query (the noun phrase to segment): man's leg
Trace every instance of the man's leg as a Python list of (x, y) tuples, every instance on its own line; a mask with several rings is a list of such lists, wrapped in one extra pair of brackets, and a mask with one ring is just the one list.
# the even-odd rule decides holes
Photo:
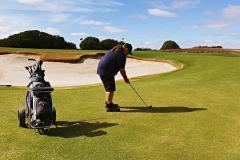
[(120, 109), (117, 104), (114, 104), (113, 101), (114, 93), (116, 89), (115, 85), (115, 81), (114, 77), (100, 77), (102, 81), (106, 92), (105, 93), (105, 101), (107, 112), (116, 112), (120, 111)]
[(107, 104), (109, 104), (113, 103), (114, 92), (106, 92), (105, 97), (105, 101), (106, 99)]
[(112, 91), (107, 91), (105, 95), (106, 107), (106, 111), (109, 112), (119, 112), (120, 110), (119, 106), (118, 105), (113, 103), (114, 92)]

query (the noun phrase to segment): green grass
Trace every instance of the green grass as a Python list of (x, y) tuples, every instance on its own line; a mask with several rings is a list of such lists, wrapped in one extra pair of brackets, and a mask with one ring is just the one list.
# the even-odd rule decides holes
[(53, 100), (57, 110), (57, 120), (59, 124), (58, 128), (52, 126), (48, 136), (43, 136), (36, 134), (34, 130), (21, 128), (17, 127), (17, 110), (20, 106), (24, 106), (24, 98), (26, 89), (13, 87), (11, 88), (0, 87), (0, 159), (55, 159), (59, 160), (63, 159), (100, 160), (112, 160), (116, 159), (129, 160), (149, 159), (156, 160), (162, 159), (165, 160), (214, 160), (225, 159), (236, 160), (240, 158), (240, 85), (239, 81), (240, 77), (240, 57), (235, 55), (186, 54), (172, 53), (167, 54), (152, 52), (135, 52), (135, 55), (146, 58), (155, 58), (178, 61), (185, 64), (183, 69), (170, 73), (132, 80), (132, 83), (142, 96), (148, 103), (153, 105), (153, 109), (146, 109), (136, 96), (129, 86), (120, 81), (117, 84), (117, 91), (115, 99), (122, 107), (122, 112), (118, 113), (106, 113), (104, 110), (104, 94), (102, 85), (67, 88), (56, 88), (53, 94)]

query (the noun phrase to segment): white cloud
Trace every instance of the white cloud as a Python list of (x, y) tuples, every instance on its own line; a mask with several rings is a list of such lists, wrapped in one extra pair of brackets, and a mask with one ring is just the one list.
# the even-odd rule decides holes
[(0, 33), (3, 33), (8, 31), (9, 29), (9, 27), (4, 26), (0, 26)]
[[(240, 20), (240, 5), (229, 5), (223, 9), (222, 12), (222, 16), (220, 20), (207, 22), (207, 23), (193, 25), (191, 26), (184, 26), (181, 28), (186, 29), (225, 29), (230, 27), (236, 20)], [(204, 14), (207, 16), (215, 15), (214, 14), (214, 13), (210, 11), (206, 11)]]
[(62, 14), (52, 14), (50, 17), (50, 21), (56, 23), (60, 23), (64, 22), (68, 19), (68, 15)]
[(145, 2), (146, 3), (151, 6), (157, 8), (165, 9), (169, 9), (169, 6), (163, 1), (165, 0), (144, 0)]
[(119, 28), (111, 26), (104, 26), (103, 29), (104, 31), (112, 33), (116, 33), (127, 32), (126, 30)]
[(206, 11), (205, 10), (204, 15), (209, 16), (211, 16), (215, 14), (211, 11)]
[(123, 6), (124, 4), (120, 2), (112, 0), (79, 0), (80, 3), (82, 3), (90, 5), (94, 5), (107, 6)]
[[(124, 5), (123, 4), (119, 2), (111, 0), (104, 1), (102, 0), (80, 0), (76, 1), (72, 0), (60, 0), (62, 1), (56, 0), (47, 1), (45, 0), (16, 0), (19, 4), (23, 4), (21, 6), (21, 10), (28, 11), (28, 10), (32, 11), (33, 10), (47, 12), (53, 13), (72, 12), (90, 13), (105, 12), (113, 12), (117, 11), (116, 7), (120, 7)], [(18, 7), (15, 9), (19, 9)]]
[(69, 12), (67, 11), (76, 12), (89, 13), (91, 13), (95, 11), (94, 9), (85, 7), (86, 8), (80, 7), (71, 7), (73, 8), (68, 7), (63, 11), (66, 12), (64, 11)]
[[(50, 1), (46, 2), (41, 5), (35, 6), (37, 7), (33, 9), (36, 10), (47, 12), (54, 13), (59, 13), (67, 11), (69, 11), (69, 10), (71, 6), (71, 5), (66, 4), (62, 3), (61, 4), (61, 0), (59, 3), (54, 3), (53, 1)], [(71, 8), (74, 9), (76, 9), (76, 7)]]
[(211, 21), (213, 22), (203, 23), (205, 24), (200, 24), (189, 26), (183, 26), (182, 29), (219, 29), (226, 28), (230, 26), (230, 23), (223, 21)]
[(231, 20), (240, 20), (240, 5), (228, 5), (227, 7), (223, 9), (223, 15), (226, 19)]
[(28, 20), (24, 17), (20, 17), (4, 16), (0, 16), (0, 38), (6, 38), (11, 35), (28, 30), (37, 30), (49, 33), (50, 34), (57, 35), (61, 34), (61, 31), (59, 29), (51, 27), (43, 28), (39, 26), (33, 25), (30, 23), (33, 22)]
[(84, 32), (74, 32), (69, 35), (73, 36), (87, 36), (88, 34)]
[(149, 41), (148, 40), (146, 41), (133, 42), (134, 49), (135, 48), (144, 48), (159, 49), (161, 46), (162, 43), (164, 43), (158, 40), (155, 40), (151, 41), (153, 40)]
[(131, 18), (133, 18), (141, 20), (146, 20), (147, 18), (147, 16), (140, 14), (136, 14), (138, 15), (132, 15)]
[(102, 5), (109, 6), (124, 6), (124, 4), (120, 2), (114, 1), (105, 1), (107, 0), (103, 1), (103, 3), (101, 3)]
[(106, 22), (99, 21), (93, 20), (81, 20), (80, 23), (82, 25), (89, 25), (93, 26), (90, 28), (95, 29), (101, 29), (105, 31), (106, 32), (113, 33), (117, 33), (126, 32), (126, 30), (119, 28), (111, 26), (111, 24)]
[(201, 3), (201, 0), (173, 0), (169, 1), (165, 0), (145, 0), (145, 2), (156, 8), (165, 9), (163, 10), (176, 9), (183, 9), (192, 8), (196, 6)]
[(80, 24), (85, 25), (89, 25), (102, 26), (107, 25), (110, 23), (106, 23), (101, 21), (89, 20), (83, 20), (79, 22), (81, 23)]
[[(222, 17), (221, 15), (220, 20), (212, 21), (206, 23), (193, 25), (191, 26), (183, 26), (182, 29), (230, 29), (231, 26), (238, 20), (240, 20), (240, 5), (229, 5), (223, 9), (222, 12)], [(214, 15), (214, 13), (210, 11), (205, 11), (204, 15), (209, 16)]]
[(11, 35), (14, 34), (18, 33), (25, 30), (32, 29), (35, 27), (31, 25), (32, 24), (25, 19), (24, 21), (24, 17), (6, 16), (0, 16), (0, 38), (6, 38)]
[(40, 3), (44, 1), (45, 0), (16, 0), (18, 3), (23, 4), (27, 4), (32, 5)]
[(200, 0), (176, 0), (172, 2), (170, 6), (171, 8), (176, 9), (180, 9), (191, 8), (195, 6), (200, 3)]
[(48, 28), (40, 29), (39, 30), (53, 35), (57, 35), (61, 34), (61, 31), (59, 29), (51, 27), (46, 27)]
[(198, 26), (201, 28), (207, 28), (212, 29), (225, 28), (229, 26), (230, 24), (226, 22), (222, 21), (223, 22), (219, 21), (221, 22), (217, 21), (213, 21), (213, 22), (206, 23)]
[(149, 41), (145, 41), (144, 44), (147, 45), (151, 45), (151, 42)]
[(148, 12), (150, 15), (164, 17), (178, 17), (178, 15), (172, 12), (171, 12), (164, 10), (158, 9), (154, 8), (156, 9), (148, 9)]

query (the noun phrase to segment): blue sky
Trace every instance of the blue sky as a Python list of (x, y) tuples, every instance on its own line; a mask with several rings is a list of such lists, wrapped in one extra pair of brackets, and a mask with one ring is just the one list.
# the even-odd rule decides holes
[(51, 34), (63, 36), (68, 41), (74, 42), (78, 46), (80, 42), (80, 38), (84, 38), (88, 36), (94, 36), (99, 38), (100, 40), (108, 38), (119, 40), (124, 40), (133, 44), (134, 48), (141, 47), (147, 47), (159, 49), (164, 41), (169, 40), (174, 40), (183, 48), (188, 48), (200, 45), (221, 45), (226, 48), (240, 48), (240, 0), (213, 0), (209, 1), (205, 0), (124, 0), (7, 0), (0, 0), (0, 38), (5, 38), (12, 34), (28, 30), (37, 29)]

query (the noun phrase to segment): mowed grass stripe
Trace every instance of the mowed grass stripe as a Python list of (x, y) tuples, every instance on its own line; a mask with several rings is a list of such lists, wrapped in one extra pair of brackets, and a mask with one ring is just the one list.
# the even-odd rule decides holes
[(69, 89), (60, 88), (56, 88), (53, 94), (53, 98), (57, 111), (57, 119), (59, 123), (59, 128), (52, 127), (48, 136), (42, 136), (35, 134), (33, 130), (17, 128), (17, 109), (24, 104), (24, 98), (26, 89), (20, 88), (0, 88), (1, 115), (0, 122), (0, 149), (0, 159), (29, 159), (33, 157), (37, 159), (146, 159), (212, 159), (238, 159), (240, 156), (239, 152), (240, 146), (239, 126), (240, 122), (239, 113), (240, 115), (240, 86), (238, 82), (240, 77), (240, 57), (231, 55), (190, 54), (145, 52), (135, 52), (134, 54), (139, 57), (172, 60), (184, 63), (184, 68), (173, 72), (137, 79), (133, 79), (132, 83), (147, 103), (154, 105), (152, 109), (147, 109), (133, 92), (130, 87), (121, 81), (117, 83), (116, 101), (123, 107), (121, 113), (106, 113), (104, 110), (104, 91), (102, 86), (89, 86), (77, 87)]

